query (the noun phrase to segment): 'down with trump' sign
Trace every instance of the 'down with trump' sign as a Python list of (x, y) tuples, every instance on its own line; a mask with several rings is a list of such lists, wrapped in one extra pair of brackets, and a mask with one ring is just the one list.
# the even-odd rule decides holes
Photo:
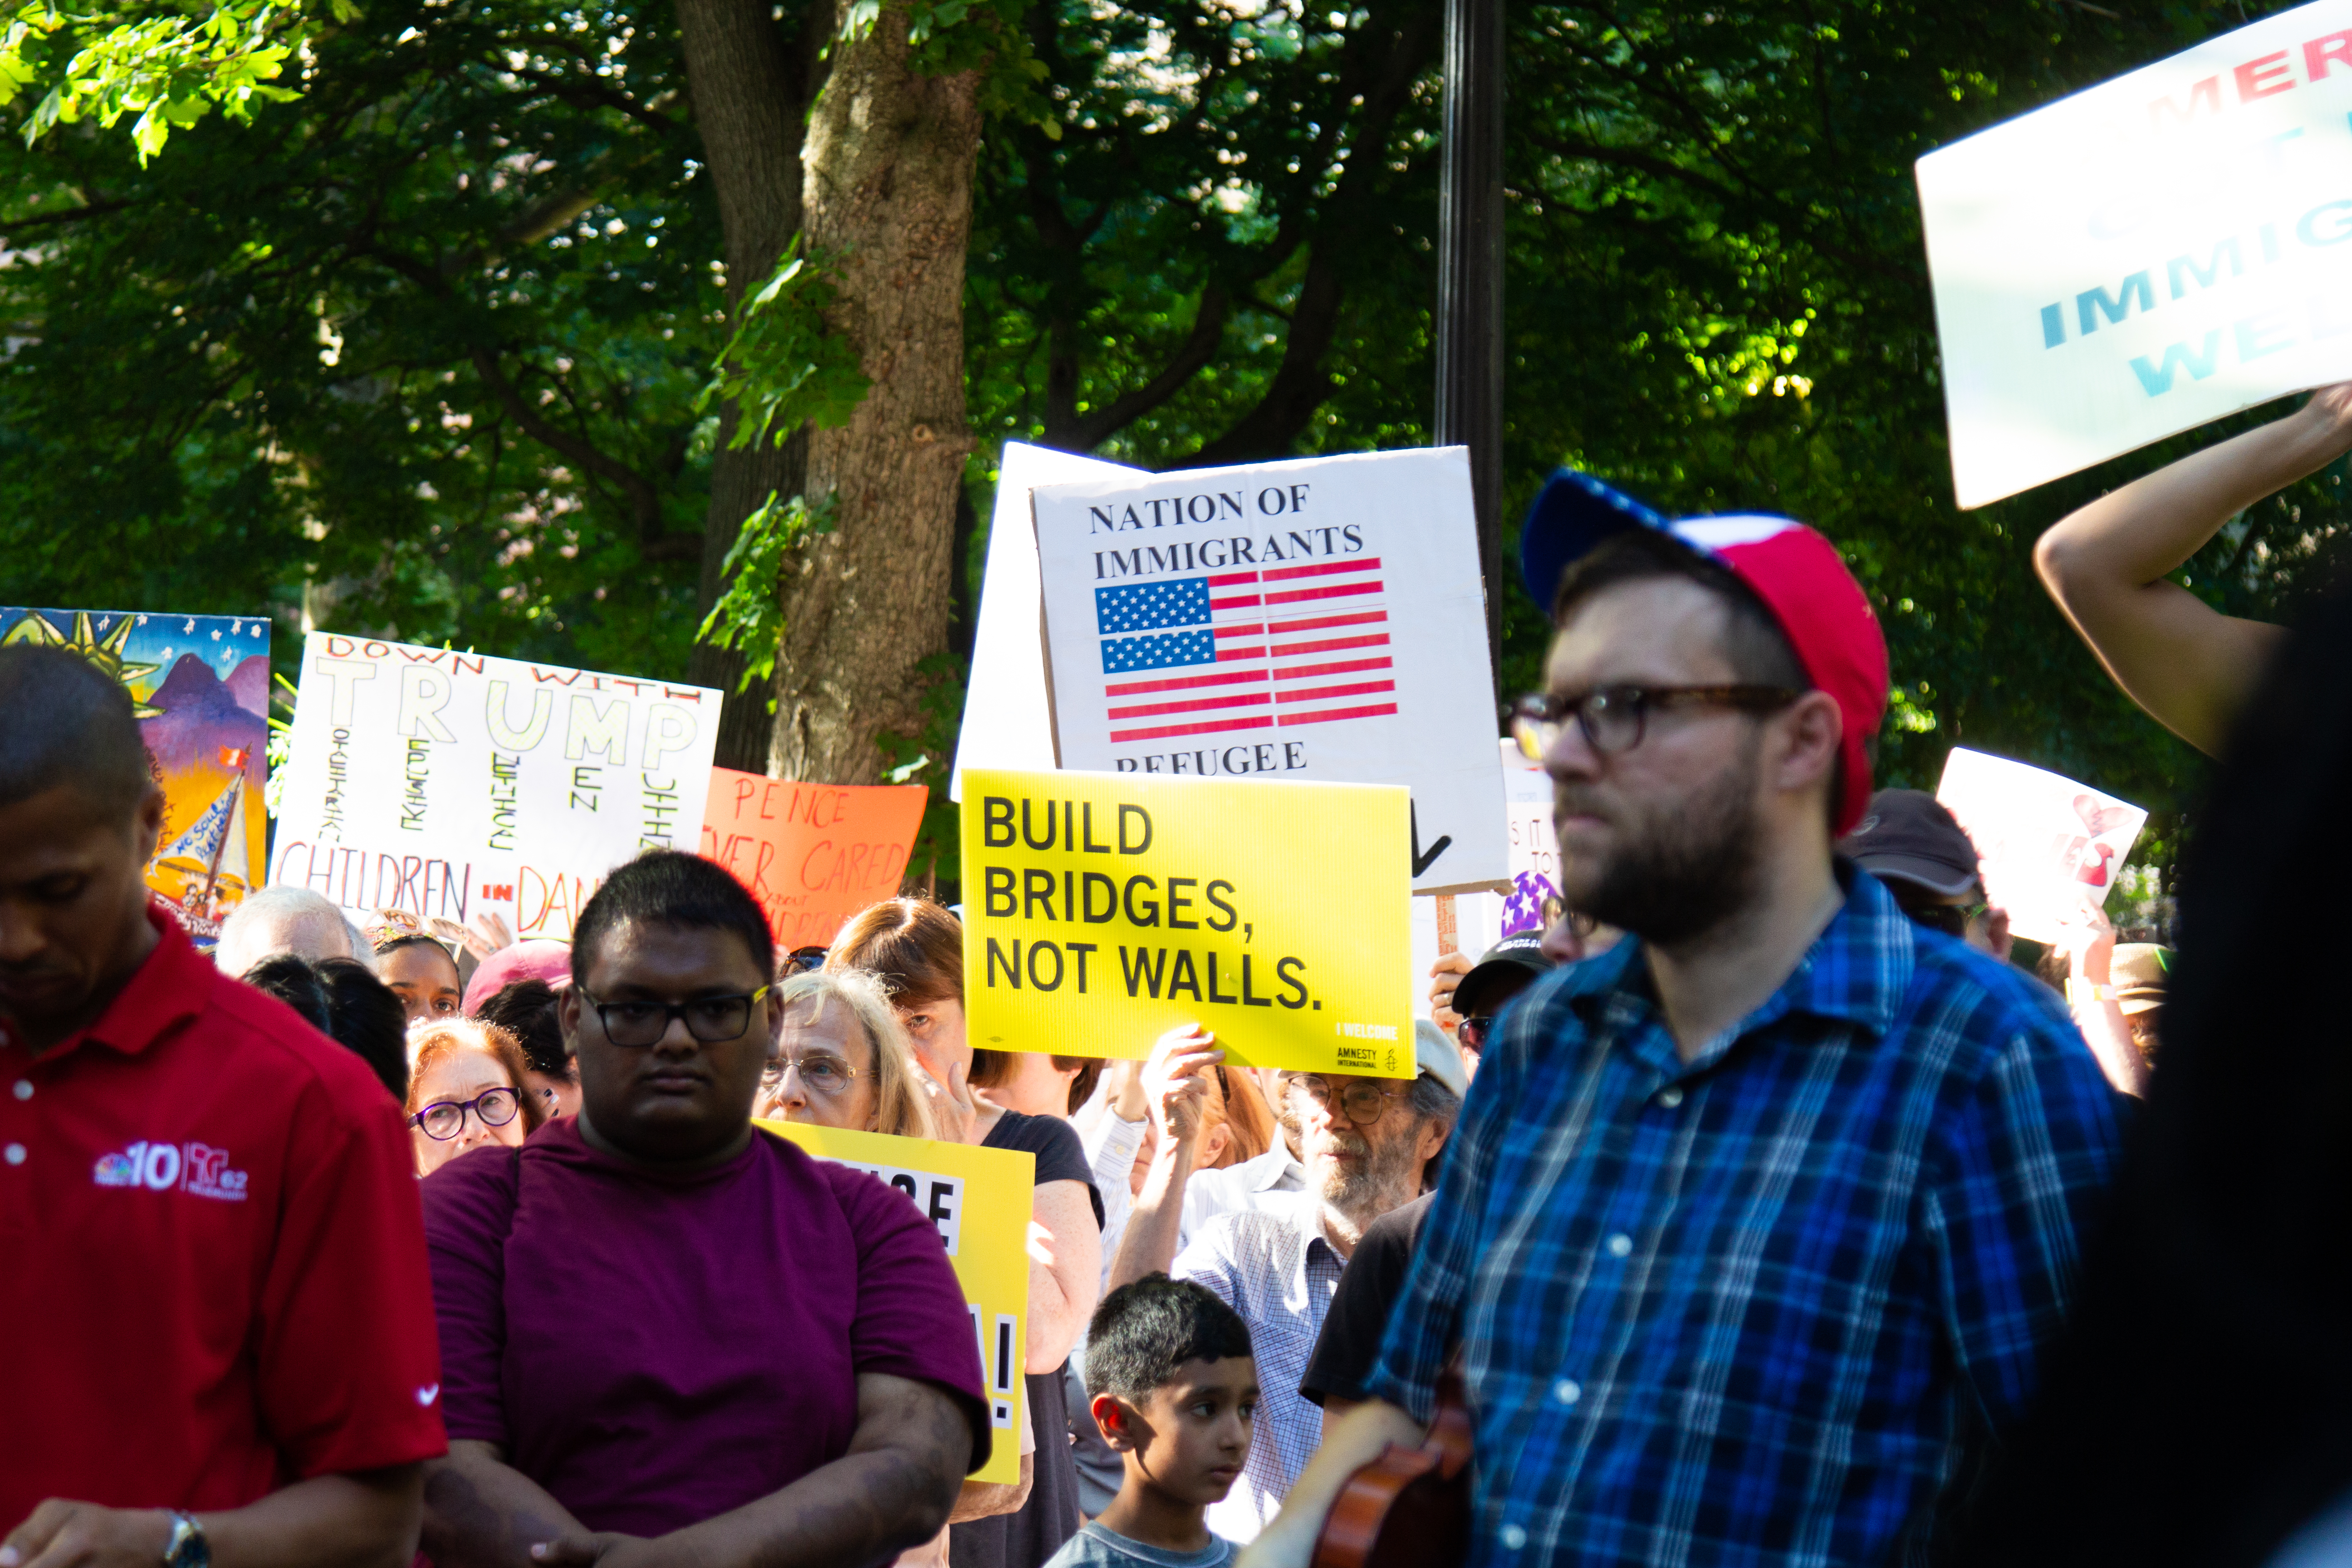
[(520, 936), (569, 940), (580, 911), (609, 870), (647, 848), (695, 848), (707, 802), (721, 695), (714, 689), (334, 634), (308, 635), (268, 881), (310, 888), (355, 913), (387, 907), (463, 923), (485, 909), (500, 914)]
[(1159, 1034), (1191, 1022), (1208, 1027), (1237, 1064), (1411, 1077), (1413, 1059), (1407, 793), (1397, 787), (1142, 778), (1132, 774), (967, 770), (961, 805), (966, 998), (971, 1042), (990, 1048), (1102, 1057), (1146, 1057)]

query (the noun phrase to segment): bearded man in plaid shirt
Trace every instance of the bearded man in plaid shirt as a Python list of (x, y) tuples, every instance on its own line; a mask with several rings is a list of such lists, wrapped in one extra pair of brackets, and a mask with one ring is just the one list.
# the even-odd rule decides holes
[(1546, 692), (1520, 703), (1516, 731), (1552, 775), (1567, 902), (1633, 934), (1612, 952), (1542, 978), (1505, 1012), (1475, 1083), (1363, 1405), (1337, 1426), (1244, 1564), (1299, 1568), (1343, 1477), (1390, 1440), (1416, 1441), (1447, 1363), (1459, 1364), (1475, 1432), (1473, 1568), (1878, 1564), (1927, 1558), (1976, 1463), (2030, 1400), (2079, 1273), (2083, 1237), (2117, 1161), (2118, 1102), (2055, 997), (2007, 966), (1906, 920), (1884, 887), (1831, 850), (1872, 793), (1867, 750), (1886, 700), (1885, 647), (1864, 594), (1825, 539), (1787, 519), (1725, 516), (1672, 523), (1593, 480), (1563, 471), (1530, 516), (1522, 553), (1539, 595), (1559, 582)]

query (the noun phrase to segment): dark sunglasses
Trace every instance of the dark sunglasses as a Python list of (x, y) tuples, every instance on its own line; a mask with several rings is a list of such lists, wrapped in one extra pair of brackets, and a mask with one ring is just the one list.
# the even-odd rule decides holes
[(1456, 1038), (1463, 1048), (1484, 1052), (1496, 1020), (1491, 1016), (1463, 1016), (1456, 1025)]
[(778, 978), (786, 978), (795, 974), (815, 971), (823, 966), (830, 951), (824, 946), (804, 946), (794, 950), (783, 957), (779, 965)]

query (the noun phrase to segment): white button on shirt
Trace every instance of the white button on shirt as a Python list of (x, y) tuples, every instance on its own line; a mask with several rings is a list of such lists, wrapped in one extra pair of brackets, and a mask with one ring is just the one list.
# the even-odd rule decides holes
[(1517, 1552), (1524, 1548), (1528, 1540), (1528, 1534), (1525, 1529), (1516, 1524), (1505, 1524), (1498, 1532), (1500, 1542), (1508, 1551)]
[(1660, 1091), (1656, 1097), (1656, 1102), (1663, 1108), (1671, 1110), (1678, 1107), (1684, 1100), (1684, 1092), (1679, 1086), (1670, 1085)]
[(26, 1148), (22, 1143), (9, 1142), (0, 1152), (0, 1158), (4, 1158), (9, 1166), (21, 1166), (27, 1157)]
[(1633, 1245), (1631, 1237), (1622, 1232), (1609, 1237), (1606, 1243), (1606, 1248), (1612, 1258), (1622, 1258), (1630, 1255)]
[(13, 1086), (14, 1097), (20, 1101), (29, 1100), (35, 1092), (35, 1087), (29, 1079), (19, 1079)]
[(1580, 1400), (1581, 1392), (1580, 1385), (1575, 1381), (1564, 1378), (1556, 1382), (1553, 1387), (1553, 1397), (1563, 1405), (1572, 1405)]

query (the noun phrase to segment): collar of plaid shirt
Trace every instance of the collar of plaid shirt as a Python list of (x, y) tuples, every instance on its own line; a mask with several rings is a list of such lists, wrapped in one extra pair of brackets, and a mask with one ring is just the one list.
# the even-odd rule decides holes
[(1559, 995), (1591, 1029), (1614, 1017), (1622, 1026), (1623, 1047), (1672, 1079), (1705, 1074), (1743, 1039), (1795, 1014), (1853, 1025), (1839, 1042), (1849, 1048), (1868, 1047), (1895, 1028), (1913, 978), (1916, 962), (1911, 934), (1916, 928), (1877, 880), (1843, 858), (1836, 868), (1848, 900), (1788, 978), (1760, 1006), (1711, 1039), (1685, 1065), (1664, 1022), (1640, 942), (1628, 938), (1594, 960), (1569, 966)]
[(1875, 879), (1842, 862), (1847, 902), (1773, 996), (1684, 1064), (1659, 1012), (1637, 941), (1541, 980), (1510, 1008), (1476, 1079), (1369, 1392), (1427, 1416), (1435, 1374), (1460, 1344), (1478, 1435), (1476, 1564), (1882, 1563), (1915, 1550), (1932, 1533), (1936, 1500), (1967, 1458), (1976, 1414), (2002, 1426), (2021, 1410), (2073, 1287), (2079, 1230), (2111, 1173), (2120, 1134), (2115, 1099), (2056, 999), (2021, 973), (1910, 923)]

